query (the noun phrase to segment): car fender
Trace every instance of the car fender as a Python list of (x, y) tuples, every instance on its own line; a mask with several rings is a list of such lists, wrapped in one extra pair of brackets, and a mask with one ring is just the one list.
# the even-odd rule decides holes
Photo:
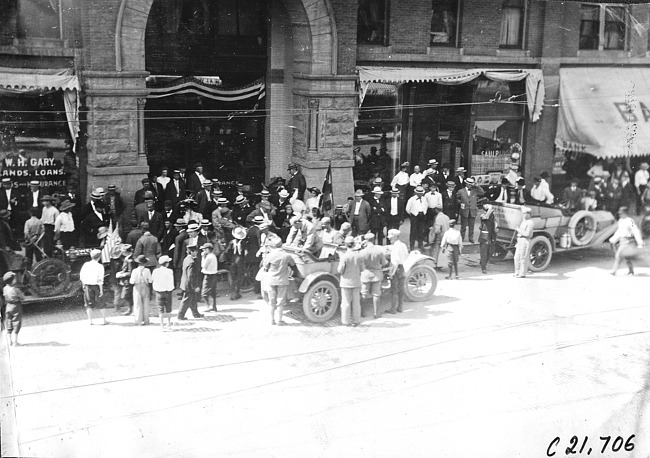
[(554, 237), (549, 233), (545, 231), (534, 231), (533, 236), (533, 237), (538, 236), (542, 236), (546, 237), (550, 241), (553, 251), (556, 251), (556, 242)]
[(299, 292), (304, 294), (308, 290), (311, 285), (317, 281), (322, 280), (327, 280), (332, 282), (338, 287), (339, 283), (339, 279), (335, 276), (329, 273), (325, 272), (316, 272), (306, 276), (302, 281), (298, 289)]
[(435, 269), (435, 264), (433, 258), (416, 251), (409, 253), (409, 255), (403, 264), (404, 270), (406, 274), (411, 268), (417, 264), (424, 262), (429, 262)]

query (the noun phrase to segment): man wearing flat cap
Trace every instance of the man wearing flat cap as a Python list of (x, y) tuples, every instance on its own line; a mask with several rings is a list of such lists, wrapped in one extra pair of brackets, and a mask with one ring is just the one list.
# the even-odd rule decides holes
[(292, 196), (295, 190), (298, 190), (297, 197), (299, 200), (304, 201), (304, 196), (307, 186), (305, 178), (301, 172), (299, 165), (293, 163), (289, 165), (288, 170), (290, 174), (290, 178), (287, 184), (287, 189)]

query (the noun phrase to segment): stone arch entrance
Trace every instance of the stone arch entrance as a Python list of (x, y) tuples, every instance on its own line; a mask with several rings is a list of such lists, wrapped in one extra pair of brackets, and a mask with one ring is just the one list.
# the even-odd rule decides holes
[[(318, 0), (314, 2), (305, 0), (283, 0), (293, 27), (293, 52), (296, 71), (302, 73), (310, 75), (337, 75), (337, 35), (333, 12), (329, 0)], [(141, 71), (145, 69), (145, 61), (144, 38), (149, 12), (154, 0), (122, 0), (119, 8), (115, 36), (115, 67), (118, 72), (127, 71)]]

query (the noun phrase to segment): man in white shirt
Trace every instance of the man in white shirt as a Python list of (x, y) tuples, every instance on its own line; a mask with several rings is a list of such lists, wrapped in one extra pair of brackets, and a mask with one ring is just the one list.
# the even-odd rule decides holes
[(421, 251), (424, 247), (424, 243), (426, 226), (426, 216), (428, 209), (427, 201), (424, 198), (424, 190), (421, 186), (415, 187), (415, 194), (408, 201), (406, 205), (406, 212), (409, 216), (411, 224), (409, 237), (410, 245), (410, 249), (414, 251), (416, 243)]
[(528, 267), (528, 250), (532, 236), (533, 238), (533, 223), (531, 219), (531, 209), (527, 207), (521, 207), (522, 221), (516, 229), (517, 237), (516, 247), (514, 255), (514, 266), (515, 272), (514, 276), (517, 278), (525, 278)]
[(399, 193), (399, 197), (401, 201), (400, 214), (401, 220), (403, 220), (405, 216), (404, 213), (404, 206), (406, 202), (407, 189), (409, 184), (410, 177), (407, 171), (410, 165), (409, 162), (403, 162), (400, 167), (400, 171), (396, 174), (391, 182), (391, 189), (398, 189)]
[(529, 191), (532, 198), (539, 203), (543, 203), (551, 205), (554, 201), (554, 197), (548, 189), (548, 183), (546, 189), (542, 184), (542, 177), (534, 177), (534, 187)]
[(55, 232), (55, 223), (56, 219), (59, 214), (59, 210), (52, 205), (53, 198), (48, 195), (44, 195), (41, 199), (44, 205), (41, 214), (41, 222), (43, 223), (44, 229), (43, 246), (45, 254), (49, 257), (53, 257)]
[(637, 193), (637, 207), (636, 214), (642, 214), (643, 210), (642, 202), (641, 201), (641, 197), (647, 187), (650, 180), (649, 164), (646, 162), (642, 162), (639, 169), (634, 176), (634, 185), (636, 189)]
[(641, 232), (636, 225), (633, 219), (629, 216), (627, 207), (624, 206), (619, 208), (618, 213), (619, 217), (618, 222), (618, 226), (616, 231), (609, 240), (616, 248), (615, 260), (613, 268), (610, 273), (615, 276), (621, 261), (625, 260), (629, 270), (627, 275), (634, 275), (634, 271), (632, 261), (637, 255), (637, 247), (644, 247), (644, 241)]
[(103, 289), (104, 275), (105, 271), (104, 267), (99, 261), (101, 257), (101, 250), (93, 249), (90, 253), (91, 260), (83, 264), (79, 273), (79, 279), (83, 285), (84, 297), (84, 303), (90, 325), (93, 325), (93, 308), (100, 308), (102, 311), (103, 325), (108, 324), (106, 320), (106, 312), (100, 299), (103, 295)]
[(413, 168), (413, 173), (410, 175), (409, 180), (409, 185), (413, 188), (420, 186), (424, 177), (424, 175), (420, 172), (420, 168), (417, 164)]

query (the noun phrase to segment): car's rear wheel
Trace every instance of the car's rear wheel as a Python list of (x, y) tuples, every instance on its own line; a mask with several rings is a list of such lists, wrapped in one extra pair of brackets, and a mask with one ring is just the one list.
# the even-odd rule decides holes
[(552, 247), (551, 243), (547, 237), (539, 235), (532, 238), (529, 246), (528, 253), (529, 269), (534, 272), (544, 271), (550, 263), (552, 256)]
[(340, 302), (340, 296), (338, 288), (332, 281), (326, 280), (319, 280), (311, 285), (303, 297), (303, 310), (305, 315), (310, 321), (319, 323), (327, 321), (333, 317), (337, 310)]
[(437, 287), (437, 276), (433, 267), (428, 264), (417, 264), (408, 271), (404, 280), (404, 289), (405, 295), (409, 301), (416, 302), (424, 301), (432, 298)]
[(70, 283), (70, 271), (67, 265), (59, 259), (53, 258), (47, 258), (36, 264), (31, 270), (29, 276), (29, 288), (33, 295), (43, 297), (50, 297), (59, 295), (67, 291)]

